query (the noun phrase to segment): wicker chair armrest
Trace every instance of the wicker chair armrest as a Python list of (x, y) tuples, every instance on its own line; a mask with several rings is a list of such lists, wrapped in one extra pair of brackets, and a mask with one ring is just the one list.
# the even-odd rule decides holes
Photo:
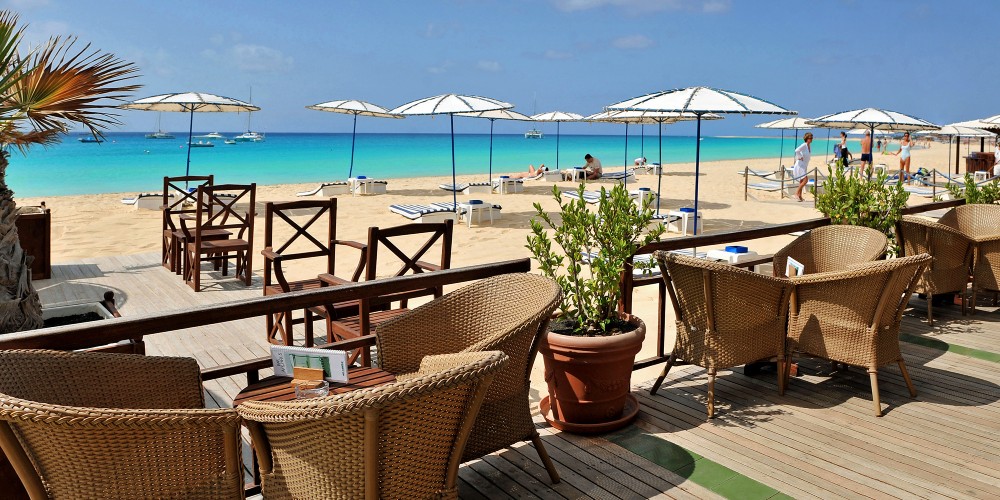
[(1000, 241), (1000, 234), (988, 234), (986, 235), (965, 235), (969, 240), (978, 245), (991, 242)]
[(446, 370), (472, 363), (484, 358), (484, 353), (488, 353), (491, 351), (481, 351), (479, 352), (466, 352), (446, 354), (429, 355), (424, 357), (421, 361), (419, 369), (416, 373), (423, 375)]

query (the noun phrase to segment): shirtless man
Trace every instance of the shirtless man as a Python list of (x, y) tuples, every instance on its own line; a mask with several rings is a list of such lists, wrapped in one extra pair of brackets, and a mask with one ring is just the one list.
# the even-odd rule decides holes
[(866, 168), (872, 165), (872, 145), (871, 132), (866, 130), (864, 138), (861, 141), (861, 163), (860, 168), (858, 171), (859, 175), (864, 175)]

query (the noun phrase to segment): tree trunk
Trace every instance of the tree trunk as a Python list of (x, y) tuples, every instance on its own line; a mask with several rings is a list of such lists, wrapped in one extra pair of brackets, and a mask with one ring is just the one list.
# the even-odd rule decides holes
[(33, 258), (25, 254), (20, 244), (16, 226), (17, 210), (12, 191), (6, 185), (6, 169), (9, 165), (7, 152), (3, 150), (0, 154), (0, 334), (41, 328), (43, 324), (40, 300), (30, 281), (30, 265)]

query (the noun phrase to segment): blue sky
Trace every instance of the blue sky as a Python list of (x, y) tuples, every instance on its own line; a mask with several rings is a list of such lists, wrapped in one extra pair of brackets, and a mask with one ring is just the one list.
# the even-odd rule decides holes
[[(26, 39), (36, 43), (54, 34), (73, 34), (140, 66), (142, 88), (135, 97), (193, 89), (247, 100), (252, 85), (254, 102), (263, 109), (254, 115), (254, 128), (270, 132), (350, 132), (350, 116), (306, 110), (304, 106), (334, 99), (361, 99), (391, 108), (413, 99), (445, 93), (481, 94), (510, 102), (524, 113), (558, 110), (590, 114), (611, 103), (657, 90), (702, 85), (752, 94), (811, 117), (871, 105), (907, 113), (941, 124), (1000, 114), (995, 90), (1000, 70), (993, 52), (1000, 3), (993, 0), (913, 1), (877, 0), (619, 0), (293, 1), (6, 0), (1, 3), (30, 25)], [(448, 132), (447, 119), (419, 117), (402, 120), (359, 119), (359, 132)], [(704, 126), (707, 135), (764, 135), (752, 125), (773, 118), (736, 116)], [(195, 130), (235, 131), (245, 127), (244, 117), (205, 113), (195, 117)], [(155, 114), (128, 110), (122, 114), (124, 132), (155, 129)], [(621, 133), (621, 125), (563, 124), (563, 133)], [(459, 132), (484, 133), (490, 129), (486, 120), (463, 119), (456, 123)], [(187, 130), (186, 116), (168, 113), (162, 115), (165, 130)], [(525, 123), (497, 123), (497, 133), (519, 133), (529, 127)], [(665, 128), (667, 134), (693, 134), (693, 126), (682, 124)], [(543, 124), (542, 130), (554, 132), (554, 124)]]

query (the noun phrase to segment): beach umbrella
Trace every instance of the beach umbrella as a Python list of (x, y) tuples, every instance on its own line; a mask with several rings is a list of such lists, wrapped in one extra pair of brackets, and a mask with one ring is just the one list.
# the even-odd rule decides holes
[(353, 115), (351, 159), (348, 178), (353, 177), (353, 168), (355, 153), (356, 129), (357, 117), (360, 115), (374, 117), (402, 119), (403, 116), (390, 113), (387, 109), (381, 107), (364, 101), (352, 100), (336, 100), (305, 107), (308, 109)]
[(492, 181), (492, 164), (493, 142), (493, 136), (494, 122), (499, 119), (506, 120), (531, 121), (531, 117), (508, 109), (495, 110), (467, 113), (459, 113), (458, 116), (464, 116), (489, 119), (490, 123), (490, 138), (489, 161), (489, 180)]
[[(949, 172), (951, 165), (951, 139), (957, 137), (968, 137), (995, 138), (998, 134), (978, 128), (969, 127), (959, 124), (952, 124), (943, 126), (939, 130), (933, 131), (925, 131), (917, 132), (918, 135), (947, 136), (949, 145)], [(958, 158), (959, 150), (956, 145), (955, 174), (958, 174)], [(975, 122), (979, 124), (985, 122)]]
[(784, 118), (756, 125), (755, 128), (773, 129), (777, 129), (781, 130), (781, 144), (779, 152), (779, 168), (781, 168), (783, 159), (783, 143), (785, 130), (795, 130), (795, 136), (794, 142), (797, 143), (798, 131), (811, 129), (815, 127), (806, 123), (806, 118), (795, 116), (796, 117)]
[[(659, 214), (660, 206), (660, 194), (662, 187), (663, 160), (662, 155), (662, 125), (683, 121), (695, 120), (696, 116), (691, 113), (645, 111), (616, 111), (607, 110), (588, 116), (585, 120), (618, 123), (624, 123), (626, 127), (626, 151), (625, 155), (626, 169), (628, 164), (627, 143), (627, 128), (629, 124), (654, 124), (658, 125), (659, 140), (659, 155), (658, 159), (659, 171), (657, 182), (656, 213)], [(721, 115), (707, 114), (702, 119), (709, 120), (723, 119)]]
[[(436, 115), (445, 114), (449, 115), (451, 132), (451, 146), (453, 186), (457, 184), (456, 179), (455, 145), (454, 138), (454, 115), (462, 113), (471, 113), (514, 108), (512, 104), (490, 98), (478, 96), (451, 94), (444, 94), (415, 100), (399, 106), (390, 111), (390, 113), (402, 115)], [(458, 213), (457, 198), (457, 192), (453, 191), (453, 207), (456, 214)]]
[(189, 134), (185, 175), (190, 175), (190, 159), (193, 128), (193, 116), (195, 112), (226, 112), (259, 111), (259, 107), (250, 104), (239, 100), (207, 93), (193, 92), (186, 92), (182, 93), (161, 94), (134, 101), (118, 106), (122, 109), (130, 109), (147, 111), (186, 112), (190, 113), (189, 126)]
[(657, 111), (695, 114), (697, 123), (695, 187), (694, 200), (694, 234), (698, 235), (698, 196), (700, 165), (701, 120), (708, 114), (759, 114), (792, 115), (797, 113), (755, 97), (729, 91), (699, 86), (680, 89), (676, 89), (652, 93), (626, 100), (606, 107), (609, 110), (640, 111)]
[(579, 121), (583, 120), (583, 116), (575, 113), (558, 111), (552, 111), (531, 116), (532, 120), (537, 121), (557, 122), (556, 161), (556, 169), (559, 170), (559, 150), (560, 128), (560, 123), (568, 121)]
[(850, 129), (859, 128), (866, 129), (874, 139), (877, 130), (886, 132), (932, 130), (937, 130), (938, 126), (924, 120), (898, 112), (874, 108), (864, 108), (825, 115), (808, 121), (815, 126), (833, 129)]

